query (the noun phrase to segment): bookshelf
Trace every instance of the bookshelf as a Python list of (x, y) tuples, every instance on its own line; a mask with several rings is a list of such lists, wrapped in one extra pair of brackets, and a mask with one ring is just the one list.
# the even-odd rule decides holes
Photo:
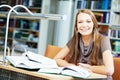
[(116, 54), (120, 54), (120, 0), (77, 0), (76, 6), (77, 10), (80, 9), (89, 9), (93, 11), (98, 21), (99, 29), (99, 31), (110, 38), (112, 48), (113, 52), (113, 55), (116, 56), (118, 55)]
[[(49, 42), (48, 40), (48, 36), (51, 36), (50, 30), (51, 30), (51, 32), (53, 28), (49, 22), (52, 21), (63, 20), (63, 17), (65, 16), (58, 14), (50, 14), (50, 12), (51, 6), (55, 6), (50, 4), (52, 3), (51, 2), (47, 0), (43, 0), (41, 4), (42, 5), (36, 6), (26, 6), (36, 15), (32, 16), (29, 16), (31, 15), (27, 14), (25, 10), (19, 9), (15, 9), (23, 13), (23, 15), (17, 15), (13, 13), (11, 14), (10, 19), (9, 30), (8, 30), (11, 35), (9, 34), (10, 36), (7, 41), (8, 42), (7, 45), (8, 46), (11, 48), (15, 47), (13, 46), (16, 45), (21, 46), (26, 48), (26, 46), (28, 50), (35, 52), (39, 54), (44, 55), (44, 52), (46, 48), (47, 43)], [(0, 28), (1, 28), (5, 29), (6, 25), (6, 17), (9, 10), (9, 9), (4, 8), (6, 9), (1, 9), (0, 12)], [(4, 46), (5, 33), (2, 29), (0, 32), (0, 35), (3, 35), (0, 39), (2, 38), (3, 39), (3, 43), (2, 44), (2, 39), (0, 43), (3, 45), (0, 45), (0, 46)], [(22, 4), (24, 5), (22, 1), (28, 1), (26, 0), (19, 0), (22, 2), (18, 4)], [(13, 4), (10, 6), (14, 6), (16, 4)], [(13, 1), (11, 0), (10, 1), (9, 3)], [(50, 27), (50, 29), (48, 32), (49, 27)], [(38, 2), (40, 2), (40, 0), (38, 1), (36, 0)], [(17, 0), (15, 1), (20, 1), (18, 0)], [(31, 0), (27, 0), (29, 1)], [(36, 1), (34, 0), (32, 0), (34, 1)], [(19, 47), (18, 49), (20, 49)]]
[[(35, 51), (33, 52), (37, 52), (38, 46), (39, 33), (40, 25), (40, 19), (37, 18), (39, 17), (33, 17), (25, 15), (23, 17), (21, 16), (15, 16), (13, 15), (15, 14), (11, 15), (9, 25), (8, 35), (7, 46), (11, 48), (11, 50), (14, 46), (18, 45), (22, 45), (22, 47), (26, 47), (30, 50)], [(41, 13), (42, 5), (42, 0), (2, 0), (0, 5), (5, 4), (12, 6), (19, 5), (23, 5), (27, 7), (28, 9), (34, 13), (39, 13), (37, 14)], [(4, 46), (5, 35), (6, 25), (6, 18), (7, 12), (5, 12), (10, 10), (7, 8), (0, 8), (0, 13), (1, 11), (0, 18), (0, 30), (1, 28), (0, 35), (1, 35), (0, 39), (1, 43), (0, 41), (1, 46)], [(21, 8), (16, 8), (17, 13), (18, 12), (21, 12), (26, 13), (27, 11), (25, 9)]]
[(120, 52), (120, 8), (119, 10), (120, 5), (120, 1), (118, 0), (112, 0), (111, 14), (111, 20), (110, 25), (109, 36), (111, 40), (112, 50), (113, 48), (113, 53), (115, 56), (119, 56)]

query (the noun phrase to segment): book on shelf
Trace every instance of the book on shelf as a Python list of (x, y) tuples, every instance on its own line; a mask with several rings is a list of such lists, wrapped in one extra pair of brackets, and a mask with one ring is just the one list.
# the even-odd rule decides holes
[[(111, 0), (78, 0), (77, 8), (81, 8), (94, 9), (98, 9), (109, 10), (111, 7)], [(81, 5), (81, 3), (83, 3), (82, 6), (83, 4), (82, 8), (80, 5)]]
[(30, 51), (26, 51), (28, 52), (23, 53), (23, 55), (19, 56), (6, 56), (6, 59), (15, 67), (27, 69), (33, 69), (48, 68), (57, 68), (58, 67), (55, 60), (51, 59), (41, 55), (34, 53)]
[(111, 24), (118, 25), (120, 24), (120, 13), (119, 12), (117, 13), (113, 13), (111, 19), (112, 17)]
[(91, 74), (92, 73), (84, 69), (79, 67), (80, 66), (67, 66), (65, 67), (51, 68), (41, 68), (37, 71), (43, 73), (46, 73), (59, 74), (67, 76), (69, 76), (81, 78), (86, 78), (90, 76)]
[(109, 23), (110, 13), (108, 12), (93, 12), (98, 22), (105, 23)]
[(110, 37), (112, 38), (116, 38), (117, 39), (118, 38), (119, 40), (120, 36), (120, 30), (112, 29), (108, 30), (110, 31)]
[(77, 9), (79, 9), (83, 8), (83, 4), (85, 4), (83, 2), (85, 1), (83, 0), (78, 0), (77, 5)]

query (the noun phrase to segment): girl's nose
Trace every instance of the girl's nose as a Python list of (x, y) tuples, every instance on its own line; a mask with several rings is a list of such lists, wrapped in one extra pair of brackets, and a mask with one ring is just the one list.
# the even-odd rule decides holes
[(85, 22), (81, 25), (84, 27), (88, 26), (87, 25)]

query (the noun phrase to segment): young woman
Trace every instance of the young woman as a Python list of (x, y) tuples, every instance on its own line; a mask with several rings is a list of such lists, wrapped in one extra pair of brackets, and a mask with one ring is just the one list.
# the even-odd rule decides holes
[(90, 10), (85, 9), (83, 10), (78, 11), (77, 16), (76, 14), (76, 19), (74, 29), (74, 34), (70, 41), (66, 44), (66, 45), (54, 58), (59, 66), (68, 66), (75, 65), (86, 69), (95, 73), (103, 74), (108, 75), (108, 80), (112, 80), (112, 77), (111, 77), (114, 71), (113, 58), (111, 51), (111, 48), (110, 41), (107, 37), (103, 35), (98, 32), (98, 28), (97, 21), (94, 15)]

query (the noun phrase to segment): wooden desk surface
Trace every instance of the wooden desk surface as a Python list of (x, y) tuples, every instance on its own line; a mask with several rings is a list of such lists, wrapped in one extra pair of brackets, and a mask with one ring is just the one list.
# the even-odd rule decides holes
[[(21, 73), (25, 75), (34, 76), (34, 77), (43, 78), (42, 80), (79, 80), (77, 79), (82, 80), (86, 80), (86, 79), (74, 78), (70, 76), (66, 76), (62, 75), (51, 74), (39, 73), (34, 71), (30, 71), (22, 69), (16, 68), (12, 66), (10, 66), (0, 65), (0, 70), (4, 69), (2, 70), (8, 70), (14, 72)], [(105, 79), (107, 76), (99, 74), (94, 73), (93, 72), (91, 76), (87, 78), (87, 80), (89, 79), (93, 80), (96, 79), (94, 80), (101, 79)], [(0, 71), (0, 73), (1, 73), (1, 72)], [(36, 80), (37, 80), (37, 79), (36, 78)]]

